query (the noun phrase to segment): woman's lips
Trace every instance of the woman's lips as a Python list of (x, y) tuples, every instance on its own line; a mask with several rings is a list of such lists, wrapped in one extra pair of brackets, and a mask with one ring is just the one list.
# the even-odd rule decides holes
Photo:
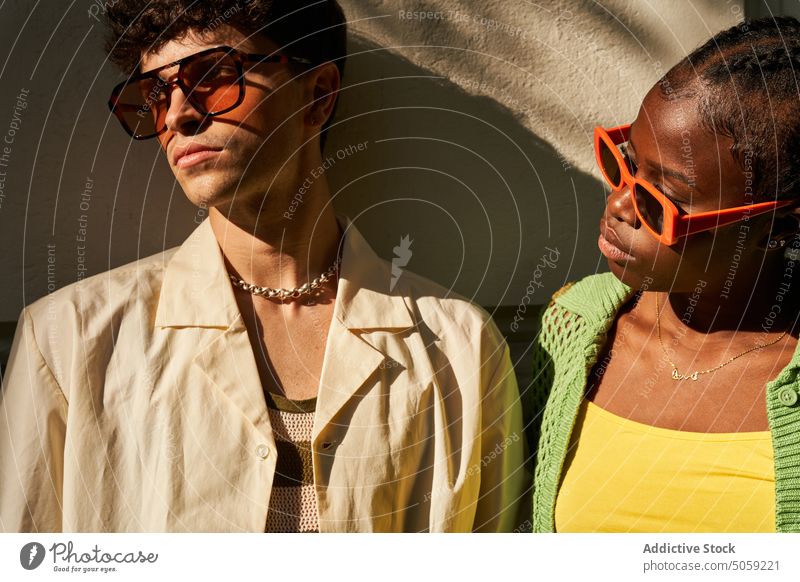
[(626, 253), (611, 243), (601, 234), (598, 239), (598, 246), (602, 254), (608, 259), (615, 261), (630, 261), (634, 259), (634, 257)]
[(186, 168), (194, 165), (213, 157), (220, 152), (217, 150), (212, 150), (203, 150), (187, 154), (180, 157), (176, 162), (176, 166), (180, 168)]

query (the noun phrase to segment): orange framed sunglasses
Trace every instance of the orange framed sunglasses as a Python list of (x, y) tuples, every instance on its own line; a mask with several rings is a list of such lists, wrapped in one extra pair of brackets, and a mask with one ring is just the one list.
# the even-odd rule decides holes
[(675, 204), (647, 180), (634, 176), (618, 146), (629, 141), (631, 124), (610, 128), (594, 127), (594, 144), (597, 163), (604, 177), (614, 192), (620, 191), (626, 186), (630, 189), (637, 217), (647, 230), (663, 244), (669, 246), (676, 244), (681, 237), (731, 224), (750, 217), (795, 204), (797, 200), (785, 200), (758, 203), (715, 211), (690, 214), (682, 213)]

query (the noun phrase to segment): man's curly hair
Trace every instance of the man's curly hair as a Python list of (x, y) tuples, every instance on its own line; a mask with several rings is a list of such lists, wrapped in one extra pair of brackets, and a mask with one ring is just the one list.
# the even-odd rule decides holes
[[(105, 20), (109, 29), (105, 47), (110, 60), (128, 75), (138, 72), (142, 56), (155, 52), (170, 41), (183, 38), (187, 33), (209, 33), (222, 24), (229, 25), (245, 35), (263, 34), (280, 47), (281, 52), (311, 60), (315, 65), (330, 62), (336, 65), (343, 77), (346, 58), (346, 18), (337, 0), (149, 0), (143, 3), (139, 0), (114, 0), (106, 4)], [(334, 114), (323, 129), (322, 139), (324, 143), (325, 132)]]

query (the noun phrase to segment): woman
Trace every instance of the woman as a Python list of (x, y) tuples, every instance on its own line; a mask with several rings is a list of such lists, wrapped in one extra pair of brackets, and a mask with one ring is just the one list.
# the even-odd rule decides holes
[(542, 330), (535, 346), (535, 379), (530, 410), (536, 414), (534, 440), (538, 439), (533, 518), (535, 531), (800, 531), (800, 427), (797, 275), (800, 270), (800, 96), (795, 71), (800, 71), (800, 23), (788, 17), (747, 22), (719, 34), (679, 63), (646, 96), (632, 125), (594, 131), (598, 164), (612, 190), (600, 223), (599, 246), (612, 272), (587, 277), (559, 291), (542, 316)]

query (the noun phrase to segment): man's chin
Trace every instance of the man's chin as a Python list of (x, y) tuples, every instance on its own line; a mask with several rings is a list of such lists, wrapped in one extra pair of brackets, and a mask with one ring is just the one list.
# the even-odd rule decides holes
[(199, 209), (206, 210), (213, 208), (222, 208), (229, 205), (230, 201), (226, 196), (210, 194), (208, 191), (187, 191), (184, 187), (184, 192), (187, 198), (193, 205)]
[(209, 176), (199, 176), (193, 179), (182, 178), (178, 181), (186, 197), (195, 205), (201, 207), (210, 207), (225, 203), (233, 198), (229, 193), (235, 190), (235, 187), (228, 187), (217, 178)]

